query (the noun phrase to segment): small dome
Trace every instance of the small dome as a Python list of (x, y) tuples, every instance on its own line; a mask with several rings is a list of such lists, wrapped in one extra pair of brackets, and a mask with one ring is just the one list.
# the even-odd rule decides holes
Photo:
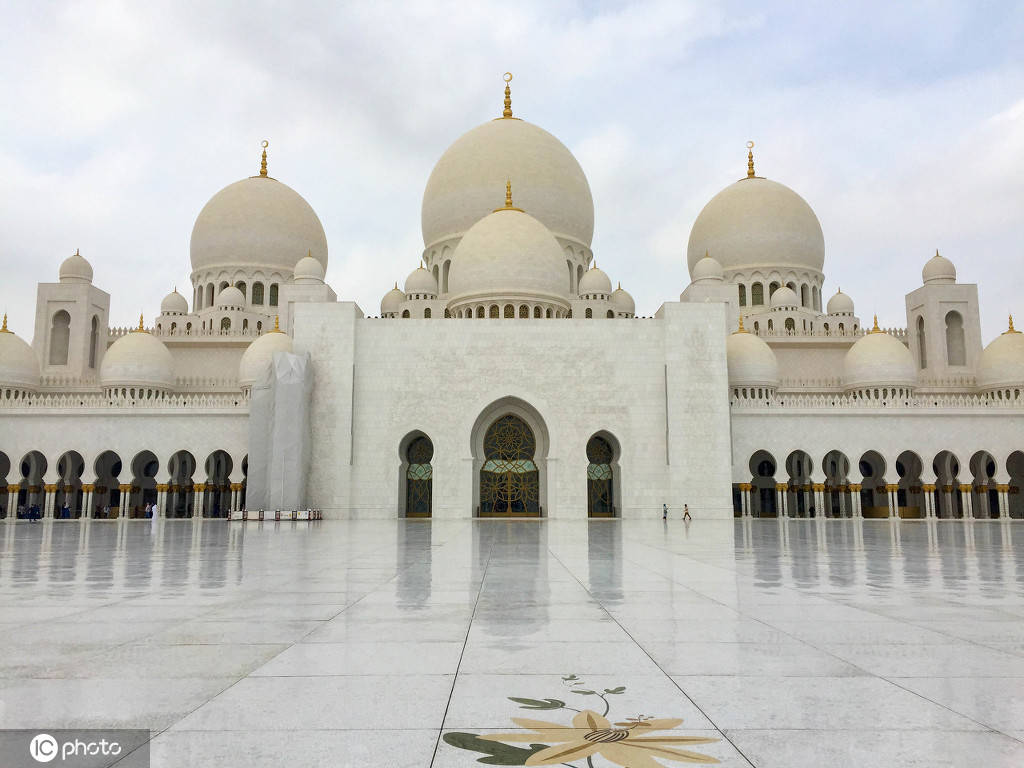
[(696, 263), (691, 271), (691, 278), (692, 282), (696, 282), (700, 280), (722, 280), (724, 276), (723, 270), (721, 264), (715, 259), (706, 255)]
[(1024, 334), (1013, 329), (1012, 318), (1010, 319), (1010, 329), (994, 339), (982, 352), (977, 375), (977, 387), (982, 390), (992, 390), (1007, 387), (1018, 388), (1024, 386)]
[(728, 377), (730, 385), (743, 386), (777, 387), (779, 382), (778, 364), (774, 353), (766, 342), (755, 335), (744, 330), (739, 330), (727, 337), (727, 359)]
[(136, 330), (120, 338), (111, 345), (103, 357), (101, 365), (100, 378), (102, 385), (106, 387), (150, 387), (158, 389), (171, 389), (175, 386), (174, 361), (170, 352), (160, 340), (144, 330)]
[(800, 302), (798, 296), (792, 289), (786, 286), (782, 286), (775, 291), (771, 296), (770, 305), (772, 308), (793, 307), (800, 307)]
[(380, 311), (382, 317), (393, 313), (397, 313), (401, 304), (405, 301), (405, 295), (403, 291), (399, 290), (396, 283), (394, 288), (388, 291), (382, 299)]
[(580, 280), (578, 290), (578, 295), (593, 294), (602, 294), (609, 295), (612, 291), (611, 281), (608, 276), (595, 265), (585, 273)]
[(631, 316), (635, 315), (635, 303), (633, 297), (619, 285), (616, 290), (612, 292), (609, 298), (610, 302), (618, 313), (626, 314)]
[(840, 290), (837, 290), (836, 294), (829, 299), (826, 309), (829, 315), (852, 315), (854, 312), (854, 304), (851, 297)]
[(161, 314), (167, 315), (188, 314), (188, 303), (184, 296), (178, 293), (175, 289), (164, 298), (161, 303)]
[(556, 239), (542, 223), (527, 213), (515, 208), (506, 208), (497, 210), (473, 225), (463, 237), (455, 251), (449, 277), (451, 301), (499, 298), (531, 298), (567, 304), (564, 255)]
[(863, 336), (846, 353), (843, 364), (842, 383), (846, 389), (871, 386), (896, 386), (911, 387), (916, 384), (916, 369), (913, 358), (908, 348), (893, 336), (878, 329), (876, 320), (875, 329)]
[(405, 282), (405, 295), (416, 294), (436, 296), (438, 292), (436, 281), (430, 272), (421, 265), (410, 273)]
[(237, 307), (241, 308), (245, 308), (245, 297), (239, 289), (233, 286), (227, 286), (216, 296), (215, 305), (218, 308), (233, 308)]
[(88, 261), (77, 252), (64, 260), (61, 265), (59, 271), (59, 281), (62, 283), (91, 283), (93, 278), (93, 269)]
[(274, 354), (279, 351), (284, 352), (290, 352), (294, 349), (290, 335), (275, 329), (263, 334), (249, 344), (240, 361), (238, 374), (240, 388), (250, 387), (264, 375), (272, 362)]
[(436, 242), (463, 234), (494, 209), (494, 192), (510, 179), (518, 188), (517, 201), (521, 207), (535, 215), (551, 233), (589, 247), (593, 236), (594, 208), (590, 188), (582, 169), (574, 156), (556, 137), (531, 123), (518, 119), (496, 119), (484, 123), (461, 136), (443, 154), (433, 169), (427, 182), (422, 203), (422, 229), (424, 244), (428, 247)]
[(294, 265), (294, 254), (309, 251), (326, 269), (328, 252), (326, 238), (321, 222), (312, 208), (299, 194), (285, 184), (267, 176), (256, 176), (233, 183), (221, 190), (209, 200), (198, 215), (191, 235), (190, 252), (192, 267), (195, 272), (219, 267), (276, 270), (290, 274)]
[(310, 255), (301, 258), (296, 264), (294, 268), (294, 277), (296, 282), (323, 282), (325, 274), (324, 268), (321, 262)]
[(692, 228), (687, 249), (688, 263), (692, 278), (697, 263), (708, 253), (713, 253), (724, 270), (785, 269), (821, 271), (824, 263), (824, 240), (819, 221), (808, 203), (790, 188), (768, 179), (754, 177), (741, 179), (720, 192), (700, 212)]
[(33, 390), (37, 389), (40, 383), (40, 368), (38, 360), (31, 346), (15, 334), (7, 329), (5, 314), (0, 335), (0, 387)]
[(922, 271), (922, 279), (924, 284), (933, 283), (956, 283), (956, 269), (952, 262), (939, 254), (937, 249), (935, 254), (925, 265)]

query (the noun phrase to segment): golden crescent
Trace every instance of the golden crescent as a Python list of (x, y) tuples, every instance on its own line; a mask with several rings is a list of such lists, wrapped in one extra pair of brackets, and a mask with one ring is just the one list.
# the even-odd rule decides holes
[(756, 144), (752, 141), (748, 141), (746, 144), (746, 145), (748, 149), (752, 149), (755, 145)]
[(503, 80), (507, 83), (509, 83), (513, 78), (513, 76), (511, 72), (505, 72), (503, 76)]
[(269, 142), (267, 140), (263, 140), (261, 143), (261, 145), (264, 149), (268, 147), (269, 146)]

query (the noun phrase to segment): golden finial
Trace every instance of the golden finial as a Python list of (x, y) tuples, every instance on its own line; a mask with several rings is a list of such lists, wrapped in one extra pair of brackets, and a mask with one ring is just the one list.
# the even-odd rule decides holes
[(935, 254), (934, 258), (939, 258), (940, 256), (939, 251), (937, 248)]
[(76, 251), (75, 256), (80, 256), (79, 248), (76, 248)]
[(494, 212), (506, 210), (523, 212), (521, 208), (515, 207), (512, 198), (511, 181), (507, 179), (506, 186), (505, 207), (494, 209)]
[[(1014, 328), (1013, 317), (1010, 313), (1008, 320), (1008, 330), (1004, 334), (1013, 334), (1022, 333)], [(5, 316), (5, 324), (6, 322), (6, 314)], [(6, 330), (6, 323), (4, 327)]]
[[(5, 312), (3, 316), (2, 327), (0, 327), (0, 332), (5, 333), (11, 333), (7, 327), (7, 313)], [(1011, 325), (1012, 327), (1012, 322)]]
[(511, 118), (513, 115), (511, 108), (511, 101), (510, 88), (509, 84), (513, 77), (512, 73), (507, 72), (502, 76), (505, 83), (504, 98), (504, 103), (503, 118)]
[(275, 323), (274, 327), (273, 332), (277, 332), (280, 333), (281, 331), (279, 327), (279, 315), (275, 315)]
[(267, 154), (266, 150), (269, 145), (269, 141), (265, 140), (260, 144), (263, 148), (261, 160), (260, 175), (262, 177), (268, 177), (267, 166)]
[(753, 157), (752, 150), (755, 145), (754, 141), (748, 141), (746, 145), (748, 150), (747, 178), (755, 178), (754, 162)]
[(875, 314), (873, 320), (873, 328), (868, 332), (872, 334), (879, 333), (884, 333), (879, 327), (878, 323), (877, 314)]
[(618, 281), (617, 291), (618, 290), (622, 290), (621, 285), (621, 281)]
[(140, 313), (139, 324), (137, 328), (132, 332), (144, 333), (148, 333), (144, 326), (143, 315), (144, 314)]
[(394, 290), (398, 290), (397, 283), (397, 281), (395, 281), (394, 288)]
[(744, 327), (743, 318), (742, 312), (739, 316), (738, 328), (736, 333), (748, 333)]

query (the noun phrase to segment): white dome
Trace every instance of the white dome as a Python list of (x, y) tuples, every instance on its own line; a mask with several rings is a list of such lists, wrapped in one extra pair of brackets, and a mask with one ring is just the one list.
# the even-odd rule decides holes
[(854, 304), (851, 297), (837, 289), (837, 293), (829, 299), (826, 309), (829, 315), (852, 315), (854, 312)]
[(757, 336), (741, 329), (727, 337), (727, 359), (728, 377), (730, 385), (745, 386), (777, 387), (779, 382), (778, 366), (775, 354), (767, 344)]
[(937, 249), (935, 254), (925, 265), (922, 271), (922, 277), (923, 283), (956, 283), (956, 269), (952, 262), (939, 254)]
[(294, 277), (297, 282), (323, 282), (325, 274), (324, 265), (310, 255), (302, 257), (295, 265), (294, 270)]
[(188, 314), (188, 303), (184, 296), (178, 293), (175, 289), (164, 298), (161, 303), (161, 314), (167, 315), (172, 314)]
[(227, 286), (216, 296), (215, 305), (218, 308), (224, 308), (245, 307), (245, 298), (241, 291), (234, 286)]
[(218, 267), (276, 270), (290, 276), (295, 265), (295, 254), (307, 251), (327, 269), (327, 243), (323, 228), (315, 212), (302, 197), (288, 186), (272, 178), (256, 176), (233, 183), (214, 195), (198, 215), (191, 236), (190, 252), (193, 270), (197, 272)]
[(399, 290), (396, 283), (394, 288), (388, 291), (382, 299), (381, 304), (381, 317), (398, 311), (400, 306), (405, 300), (405, 295), (403, 291)]
[(800, 302), (798, 296), (792, 289), (787, 286), (781, 286), (771, 296), (770, 305), (772, 308), (791, 307), (800, 307)]
[(93, 278), (93, 269), (88, 261), (77, 252), (64, 260), (61, 265), (59, 271), (59, 281), (62, 283), (91, 283)]
[(719, 192), (700, 212), (691, 231), (687, 250), (690, 273), (693, 278), (696, 264), (708, 253), (713, 253), (724, 270), (780, 268), (821, 272), (824, 261), (824, 241), (819, 221), (806, 201), (786, 186), (760, 177), (742, 179)]
[(146, 331), (136, 330), (120, 338), (112, 344), (103, 357), (101, 365), (100, 378), (102, 385), (106, 387), (150, 387), (158, 389), (171, 389), (175, 386), (174, 363), (172, 355), (161, 341)]
[(616, 290), (612, 292), (609, 298), (610, 302), (618, 312), (630, 315), (635, 315), (635, 303), (633, 297), (619, 285)]
[(428, 179), (422, 203), (422, 228), (424, 244), (428, 247), (436, 242), (461, 235), (495, 208), (495, 190), (500, 190), (507, 180), (511, 180), (517, 191), (517, 204), (537, 218), (554, 235), (567, 238), (589, 248), (593, 235), (594, 217), (593, 202), (588, 182), (577, 160), (558, 139), (535, 125), (518, 119), (510, 118), (490, 121), (469, 131), (458, 139), (444, 152)]
[(722, 280), (724, 276), (721, 264), (715, 259), (705, 254), (693, 267), (691, 271), (691, 279), (694, 283), (700, 280)]
[(580, 280), (578, 290), (578, 295), (591, 294), (610, 294), (612, 291), (611, 281), (607, 275), (595, 265), (585, 273)]
[(409, 274), (405, 282), (405, 294), (424, 294), (436, 296), (438, 292), (436, 281), (431, 273), (421, 265)]
[(31, 346), (15, 334), (6, 328), (6, 314), (0, 332), (0, 387), (8, 387), (33, 390), (39, 387), (40, 381), (40, 368), (38, 360)]
[(473, 225), (465, 235), (455, 250), (449, 277), (451, 301), (495, 298), (500, 297), (516, 298), (525, 297), (567, 304), (567, 279), (564, 257), (558, 242), (541, 222), (521, 210), (512, 208), (497, 210)]
[(874, 330), (863, 336), (846, 353), (843, 364), (842, 383), (846, 389), (870, 386), (900, 386), (911, 387), (916, 384), (916, 369), (913, 358), (908, 348), (893, 336), (877, 329), (877, 322)]
[(994, 339), (982, 352), (977, 377), (977, 387), (982, 390), (990, 390), (1008, 387), (1018, 388), (1024, 386), (1024, 334), (1014, 330), (1011, 317), (1010, 329)]
[(250, 387), (264, 375), (272, 362), (275, 351), (291, 352), (293, 348), (292, 339), (288, 334), (275, 329), (261, 335), (248, 346), (241, 359), (239, 366), (239, 385), (243, 388)]

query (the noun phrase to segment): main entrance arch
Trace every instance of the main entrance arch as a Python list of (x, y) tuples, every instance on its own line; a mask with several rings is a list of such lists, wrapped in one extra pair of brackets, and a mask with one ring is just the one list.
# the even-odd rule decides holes
[(494, 421), (486, 431), (483, 442), (484, 462), (480, 470), (479, 487), (480, 517), (540, 517), (540, 483), (539, 470), (535, 460), (537, 446), (536, 437), (527, 423), (516, 414), (505, 414)]

